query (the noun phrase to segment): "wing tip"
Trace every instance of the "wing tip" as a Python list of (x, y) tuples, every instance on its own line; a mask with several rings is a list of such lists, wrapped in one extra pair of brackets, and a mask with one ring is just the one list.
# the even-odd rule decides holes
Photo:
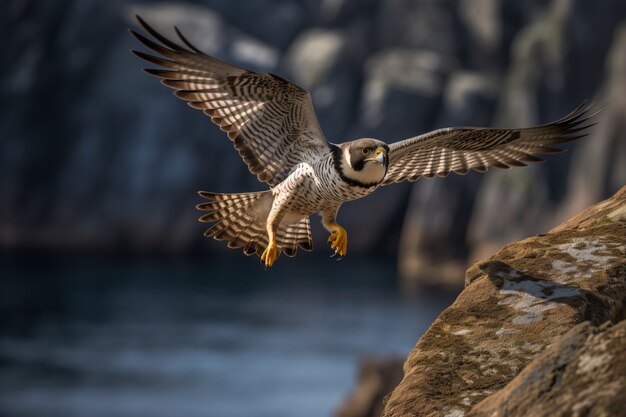
[(193, 51), (200, 54), (204, 55), (205, 54), (201, 51), (190, 42), (182, 33), (176, 25), (175, 24), (174, 29), (180, 40), (189, 48)]
[[(160, 33), (146, 22), (146, 21), (137, 14), (135, 14), (135, 17), (141, 27), (146, 32), (156, 40), (162, 44), (160, 45), (147, 38), (134, 30), (130, 29), (133, 36), (134, 36), (143, 44), (147, 47), (163, 54), (163, 51), (181, 53), (190, 52), (177, 43), (172, 41)], [(172, 49), (170, 51), (166, 48)]]
[(199, 190), (201, 191), (197, 191), (197, 194), (201, 197), (207, 199), (212, 199), (215, 194), (215, 193), (205, 191)]
[(165, 70), (161, 69), (149, 68), (143, 68), (142, 71), (152, 76), (158, 77), (159, 78), (163, 78)]

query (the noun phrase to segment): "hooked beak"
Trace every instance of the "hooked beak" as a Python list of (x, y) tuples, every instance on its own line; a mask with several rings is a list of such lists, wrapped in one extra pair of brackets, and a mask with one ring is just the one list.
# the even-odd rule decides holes
[(370, 155), (374, 155), (363, 160), (366, 161), (373, 161), (377, 162), (382, 165), (384, 164), (384, 157), (385, 157), (384, 153), (383, 148), (380, 147), (376, 149), (376, 151)]

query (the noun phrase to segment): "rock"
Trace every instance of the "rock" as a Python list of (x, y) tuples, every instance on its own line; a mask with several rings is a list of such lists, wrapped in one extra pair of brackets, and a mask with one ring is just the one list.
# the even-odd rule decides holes
[(467, 45), (473, 50), (468, 54), (470, 62), (474, 68), (491, 68), (496, 67), (500, 64), (498, 57), (503, 40), (502, 33), (502, 28), (503, 22), (500, 18), (501, 8), (501, 1), (497, 0), (460, 0), (459, 5), (459, 18), (467, 29), (468, 37)]
[(356, 136), (364, 133), (389, 141), (398, 140), (417, 135), (432, 127), (434, 118), (438, 111), (447, 78), (455, 64), (446, 57), (431, 51), (406, 49), (388, 49), (369, 58), (365, 65), (365, 79), (360, 107), (360, 116), (355, 128)]
[(466, 240), (470, 250), (468, 256), (470, 262), (488, 256), (503, 245), (529, 235), (536, 234), (551, 227), (556, 223), (550, 214), (556, 210), (555, 203), (551, 201), (548, 183), (543, 165), (558, 163), (558, 159), (565, 156), (560, 154), (555, 156), (549, 156), (548, 164), (534, 164), (527, 167), (507, 170), (490, 170), (484, 175), (475, 195), (475, 204), (469, 220), (466, 235)]
[(607, 324), (597, 328), (588, 322), (579, 324), (537, 357), (515, 378), (503, 389), (479, 403), (465, 416), (470, 417), (515, 417), (538, 416), (566, 417), (573, 416), (614, 416), (623, 415), (626, 395), (626, 320), (616, 325)]
[[(587, 2), (556, 0), (517, 34), (511, 46), (511, 60), (494, 124), (503, 127), (528, 126), (555, 120), (586, 99), (592, 98), (602, 85), (604, 65), (587, 65), (582, 62), (602, 62), (608, 51), (616, 29), (626, 13), (626, 7), (623, 1), (610, 1), (601, 7), (594, 7)], [(559, 202), (564, 199), (568, 175), (581, 168), (571, 162), (575, 152), (569, 152), (562, 155), (547, 157), (548, 163), (519, 170), (489, 172), (478, 191), (477, 203), (466, 235), (472, 249), (470, 260), (479, 259), (502, 245), (541, 231), (563, 221)], [(604, 193), (576, 209), (581, 209), (591, 202), (617, 191), (626, 179), (622, 177), (620, 182), (611, 181), (611, 188), (605, 183), (598, 187)], [(579, 142), (569, 145), (576, 152), (583, 152)], [(603, 168), (594, 166), (593, 176)], [(580, 87), (580, 80), (588, 80)], [(612, 153), (617, 146), (611, 145)], [(620, 139), (625, 134), (620, 130)], [(605, 99), (599, 98), (601, 104)]]
[(534, 358), (579, 323), (589, 321), (595, 325), (624, 318), (626, 296), (626, 186), (613, 197), (588, 209), (546, 234), (529, 238), (505, 247), (488, 260), (477, 263), (468, 269), (466, 277), (467, 286), (452, 305), (443, 312), (420, 339), (404, 364), (404, 378), (388, 399), (383, 415), (387, 417), (412, 416), (463, 416), (471, 407), (504, 387)]
[(383, 409), (383, 399), (387, 395), (395, 388), (402, 378), (402, 360), (398, 358), (364, 358), (359, 365), (359, 373), (357, 386), (345, 401), (339, 406), (335, 415), (337, 417), (379, 417)]
[(428, 50), (447, 57), (457, 56), (458, 47), (455, 26), (455, 12), (458, 0), (390, 0), (382, 3), (378, 12), (377, 33), (376, 42), (380, 48), (398, 47), (415, 49)]
[[(624, 18), (626, 7), (621, 0), (609, 0), (601, 7), (596, 7), (584, 1), (553, 0), (545, 10), (520, 31), (511, 45), (511, 63), (507, 76), (507, 84), (503, 91), (503, 99), (499, 110), (498, 123), (504, 125), (534, 123), (541, 120), (552, 120), (561, 116), (562, 109), (576, 105), (585, 99), (591, 98), (601, 85), (604, 69), (602, 65), (582, 65), (581, 56), (588, 62), (602, 62), (607, 54), (616, 29)], [(585, 85), (574, 88), (581, 79), (590, 80)], [(594, 37), (595, 41), (590, 41), (590, 36)]]
[(379, 3), (375, 0), (322, 0), (321, 5), (319, 0), (311, 0), (312, 8), (319, 11), (322, 21), (328, 24), (338, 25), (340, 27), (345, 27), (347, 22), (351, 22), (357, 19), (365, 19), (368, 21), (367, 26), (374, 26), (371, 22), (378, 11)]
[(155, 5), (138, 5), (130, 6), (124, 11), (130, 26), (136, 28), (137, 24), (134, 16), (139, 15), (160, 32), (173, 39), (178, 39), (173, 26), (177, 26), (188, 39), (197, 47), (208, 54), (218, 57), (223, 60), (237, 64), (253, 70), (264, 72), (275, 71), (279, 62), (279, 51), (262, 41), (227, 23), (219, 13), (205, 7), (189, 4), (160, 3)]
[(461, 70), (453, 73), (449, 78), (443, 93), (443, 109), (437, 124), (441, 126), (463, 126), (472, 125), (477, 126), (490, 125), (498, 98), (500, 83), (500, 78), (479, 72)]
[(315, 28), (303, 32), (292, 44), (286, 53), (284, 60), (284, 66), (287, 70), (291, 80), (304, 88), (308, 89), (311, 95), (319, 122), (326, 136), (333, 142), (343, 142), (357, 105), (357, 97), (362, 81), (361, 77), (354, 75), (359, 73), (367, 51), (365, 47), (359, 40), (359, 36), (355, 36), (348, 30), (344, 31)]
[(258, 0), (251, 2), (236, 2), (220, 0), (207, 0), (201, 3), (206, 7), (219, 12), (231, 26), (235, 26), (240, 30), (263, 42), (283, 51), (303, 28), (314, 23), (316, 18), (315, 13), (311, 13), (311, 7), (306, 7), (306, 3), (286, 0)]
[(411, 294), (432, 287), (437, 287), (457, 290), (462, 287), (462, 279), (466, 266), (467, 248), (464, 238), (468, 217), (463, 214), (472, 209), (474, 203), (475, 195), (472, 191), (481, 179), (479, 175), (451, 176), (447, 178), (433, 178), (432, 180), (420, 181), (413, 186), (402, 229), (398, 253), (399, 271), (402, 288)]
[(567, 186), (568, 193), (560, 205), (557, 217), (564, 219), (601, 198), (606, 191), (616, 189), (626, 182), (626, 143), (623, 139), (623, 133), (626, 129), (626, 97), (623, 93), (626, 89), (626, 23), (622, 23), (615, 33), (614, 40), (607, 58), (607, 72), (604, 85), (600, 94), (602, 98), (602, 103), (607, 103), (606, 107), (597, 118), (597, 124), (588, 139), (579, 144), (573, 152), (572, 157), (572, 165), (578, 167), (594, 167), (594, 170), (586, 169), (572, 170)]

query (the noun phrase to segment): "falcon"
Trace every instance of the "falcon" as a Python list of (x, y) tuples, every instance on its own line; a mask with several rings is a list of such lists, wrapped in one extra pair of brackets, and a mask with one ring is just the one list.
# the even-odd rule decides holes
[(347, 253), (348, 238), (346, 230), (337, 223), (337, 215), (342, 203), (367, 196), (381, 186), (454, 173), (465, 174), (472, 170), (484, 173), (488, 167), (509, 168), (543, 160), (535, 155), (564, 151), (553, 145), (581, 138), (592, 124), (588, 120), (596, 114), (585, 102), (568, 115), (554, 122), (529, 128), (509, 129), (473, 127), (456, 127), (444, 128), (390, 144), (369, 137), (341, 143), (332, 143), (326, 139), (318, 123), (309, 93), (304, 89), (274, 74), (261, 74), (223, 62), (202, 52), (194, 46), (175, 28), (179, 40), (175, 42), (162, 35), (137, 16), (138, 21), (150, 38), (130, 29), (132, 34), (156, 55), (133, 50), (135, 55), (162, 68), (144, 70), (159, 78), (164, 85), (175, 90), (174, 94), (205, 114), (224, 131), (252, 173), (269, 186), (269, 191), (227, 194), (200, 191), (199, 195), (207, 200), (196, 207), (205, 212), (198, 221), (213, 223), (203, 235), (228, 242), (229, 248), (242, 248), (246, 255), (258, 254), (266, 267), (271, 267), (281, 253), (293, 258), (299, 248), (309, 252), (313, 249), (309, 217), (318, 212), (321, 216), (323, 225), (330, 234), (328, 241), (335, 254), (343, 258)]

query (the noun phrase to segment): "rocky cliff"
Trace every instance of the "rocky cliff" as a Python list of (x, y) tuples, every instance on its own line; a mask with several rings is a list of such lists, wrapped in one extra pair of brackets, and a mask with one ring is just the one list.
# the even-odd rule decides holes
[(331, 141), (340, 142), (362, 136), (376, 136), (391, 142), (446, 125), (524, 125), (549, 121), (566, 113), (587, 97), (611, 102), (589, 140), (571, 145), (572, 152), (552, 157), (542, 166), (461, 177), (420, 181), (414, 185), (386, 187), (365, 200), (344, 206), (340, 219), (351, 232), (351, 255), (368, 254), (399, 258), (400, 272), (408, 282), (458, 282), (468, 258), (475, 259), (503, 244), (558, 224), (569, 214), (616, 191), (626, 180), (625, 118), (624, 89), (626, 3), (620, 0), (592, 3), (582, 0), (536, 0), (521, 2), (501, 0), (422, 0), (356, 1), (350, 0), (229, 2), (209, 0), (184, 3), (78, 0), (45, 3), (30, 0), (1, 2), (0, 33), (8, 41), (0, 61), (0, 248), (55, 247), (187, 253), (195, 248), (212, 254), (226, 252), (226, 246), (203, 240), (195, 217), (196, 189), (233, 192), (260, 189), (220, 131), (198, 113), (192, 111), (139, 70), (143, 65), (127, 52), (137, 46), (126, 32), (137, 12), (167, 34), (176, 23), (192, 41), (208, 53), (243, 66), (284, 76), (310, 89), (323, 129)]
[(454, 303), (444, 311), (419, 340), (404, 364), (404, 377), (388, 398), (382, 415), (386, 417), (537, 416), (602, 415), (622, 415), (626, 390), (624, 363), (626, 338), (626, 190), (624, 186), (615, 196), (586, 210), (547, 233), (531, 237), (506, 246), (488, 259), (476, 263), (466, 272), (466, 286)]
[(528, 364), (524, 370), (504, 388), (475, 406), (466, 416), (471, 417), (511, 417), (544, 416), (564, 417), (577, 416), (620, 416), (625, 414), (626, 384), (626, 321), (622, 321), (615, 325), (609, 323), (597, 327), (588, 322), (579, 324)]

